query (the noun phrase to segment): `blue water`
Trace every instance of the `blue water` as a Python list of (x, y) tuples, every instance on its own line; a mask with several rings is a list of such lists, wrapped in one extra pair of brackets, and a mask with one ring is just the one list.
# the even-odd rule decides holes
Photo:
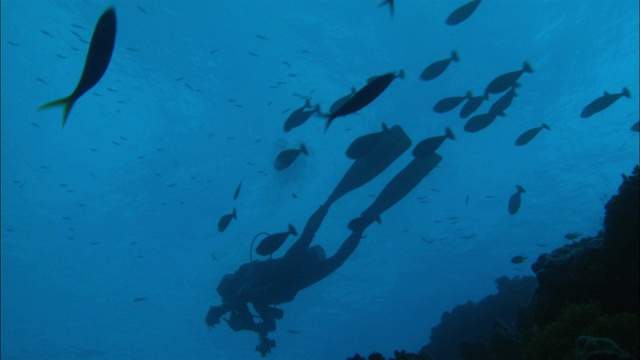
[[(308, 216), (323, 202), (352, 162), (343, 155), (353, 138), (380, 129), (380, 122), (401, 125), (415, 143), (451, 127), (459, 139), (445, 142), (438, 151), (444, 160), (421, 184), (366, 231), (366, 237), (342, 268), (282, 306), (285, 314), (273, 336), (278, 344), (268, 356), (274, 359), (339, 359), (379, 351), (390, 357), (394, 349), (419, 350), (446, 309), (496, 292), (494, 278), (529, 274), (536, 256), (564, 244), (563, 234), (574, 231), (593, 236), (601, 227), (606, 202), (638, 161), (638, 133), (629, 129), (638, 119), (638, 1), (486, 0), (466, 22), (452, 27), (443, 23), (450, 12), (467, 1), (397, 1), (394, 19), (375, 1), (113, 1), (2, 1), (2, 359), (224, 359), (257, 358), (255, 333), (231, 331), (225, 324), (209, 330), (203, 322), (209, 306), (221, 303), (215, 289), (221, 277), (248, 261), (249, 245), (255, 233), (284, 231), (289, 222), (301, 230)], [(518, 95), (504, 117), (478, 133), (466, 133), (457, 111), (436, 115), (431, 109), (438, 100), (471, 91), (479, 95), (494, 77), (520, 68), (526, 59), (536, 72), (522, 75)], [(99, 84), (77, 101), (63, 130), (60, 109), (35, 111), (42, 103), (70, 94), (80, 76), (87, 48), (71, 30), (88, 40), (99, 15), (112, 3), (117, 8), (118, 30), (112, 62)], [(321, 116), (286, 134), (281, 130), (288, 110), (303, 106), (304, 100), (291, 94), (308, 95), (326, 111), (333, 101), (372, 76), (404, 68), (407, 78), (396, 80), (376, 101), (356, 114), (336, 120), (326, 134)], [(412, 159), (408, 151), (378, 178), (335, 203), (315, 240), (331, 255), (349, 234), (346, 223), (365, 209), (385, 184)], [(585, 120), (578, 117), (583, 107), (606, 91), (619, 93), (626, 85), (632, 96)], [(311, 153), (280, 173), (272, 168), (278, 152), (303, 142)], [(454, 48), (462, 58), (432, 82), (418, 79), (428, 64), (447, 57)], [(544, 122), (550, 125), (525, 147), (513, 146), (517, 135)], [(509, 216), (506, 205), (517, 183), (526, 188), (519, 213)], [(236, 206), (238, 217), (223, 234), (217, 231), (217, 220)], [(509, 261), (515, 254), (528, 256), (524, 264), (514, 265)], [(239, 199), (233, 202), (232, 195), (239, 181), (244, 180)], [(496, 95), (476, 113), (487, 112)]]

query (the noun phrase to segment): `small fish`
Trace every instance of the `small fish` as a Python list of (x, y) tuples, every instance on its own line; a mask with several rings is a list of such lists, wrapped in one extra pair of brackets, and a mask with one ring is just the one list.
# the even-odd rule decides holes
[(235, 191), (233, 196), (233, 200), (236, 200), (238, 198), (242, 184), (242, 179), (241, 181), (238, 185)]
[(300, 154), (308, 155), (308, 152), (304, 144), (301, 144), (299, 149), (288, 149), (283, 151), (279, 153), (275, 161), (274, 166), (276, 170), (283, 170), (289, 167), (296, 159)]
[(505, 111), (511, 104), (513, 100), (517, 95), (514, 89), (520, 85), (516, 83), (514, 87), (513, 87), (497, 100), (494, 102), (490, 108), (489, 113), (495, 114), (499, 114)]
[(513, 215), (517, 213), (520, 207), (521, 203), (521, 193), (527, 192), (526, 191), (522, 186), (518, 185), (516, 185), (517, 191), (510, 197), (508, 205), (508, 210), (509, 214)]
[(43, 29), (41, 29), (40, 32), (45, 35), (51, 38), (54, 38), (54, 36), (50, 33), (47, 31)]
[(295, 228), (289, 223), (287, 231), (270, 235), (266, 237), (260, 242), (256, 248), (256, 253), (263, 256), (267, 256), (270, 255), (281, 247), (284, 243), (289, 235), (297, 236), (297, 232)]
[(136, 52), (140, 50), (138, 48), (130, 47), (126, 47), (125, 49), (132, 52)]
[(527, 144), (528, 143), (543, 129), (551, 130), (549, 126), (548, 125), (543, 123), (540, 127), (533, 128), (528, 130), (523, 133), (516, 139), (515, 144), (517, 146), (522, 146)]
[(140, 12), (147, 14), (149, 14), (149, 12), (145, 9), (138, 5), (137, 8)]
[(17, 47), (21, 45), (12, 41), (8, 41), (8, 45), (9, 44), (13, 46), (16, 46)]
[(254, 57), (259, 57), (259, 55), (253, 52), (248, 52), (248, 54)]
[[(319, 103), (314, 107), (311, 106), (309, 99), (305, 99), (305, 103), (302, 107), (297, 109), (291, 113), (287, 119), (284, 124), (284, 131), (288, 132), (294, 128), (303, 125), (313, 114), (321, 112), (320, 111)], [(310, 109), (312, 110), (305, 110)]]
[(138, 297), (132, 300), (135, 302), (138, 302), (147, 301), (147, 298), (143, 297)]
[(527, 258), (527, 257), (519, 255), (518, 256), (514, 256), (510, 261), (514, 264), (519, 264), (524, 262)]
[(384, 0), (377, 6), (379, 7), (386, 6), (384, 5), (389, 5), (390, 13), (392, 19), (394, 15), (394, 0)]
[(351, 159), (358, 159), (365, 156), (373, 150), (376, 145), (385, 132), (389, 130), (386, 124), (382, 123), (382, 131), (372, 133), (364, 135), (354, 140), (349, 146), (346, 152), (347, 157)]
[(348, 101), (357, 91), (356, 87), (352, 87), (351, 92), (351, 93), (340, 98), (335, 101), (334, 102), (330, 107), (330, 113), (332, 113), (336, 111)]
[(483, 95), (479, 95), (481, 96), (471, 96), (463, 106), (460, 112), (459, 117), (464, 119), (473, 113), (481, 106), (483, 101), (485, 100)]
[(469, 201), (469, 195), (466, 195), (465, 202), (465, 207), (468, 207)]
[(564, 235), (564, 238), (568, 240), (574, 240), (580, 237), (582, 234), (578, 232), (571, 232), (573, 233), (568, 233)]
[(232, 219), (237, 219), (237, 215), (236, 210), (234, 207), (233, 210), (231, 214), (226, 214), (221, 217), (218, 222), (218, 228), (219, 232), (223, 232), (228, 226), (230, 223)]
[(57, 57), (61, 59), (65, 59), (68, 57), (60, 54), (56, 54)]
[[(469, 119), (464, 126), (464, 130), (468, 132), (477, 132), (489, 126), (496, 118), (496, 114), (487, 113), (483, 114), (476, 115)], [(504, 116), (503, 112), (500, 116)]]
[(291, 68), (291, 64), (290, 63), (286, 61), (282, 61), (282, 65), (283, 64), (289, 67), (290, 68)]
[(268, 38), (262, 35), (256, 34), (256, 37), (259, 39), (267, 41), (269, 40)]
[(291, 329), (290, 330), (289, 328), (288, 333), (293, 334), (301, 334), (301, 332), (297, 330)]
[(40, 78), (36, 78), (36, 80), (44, 84), (48, 84), (47, 83), (44, 79)]
[(291, 193), (292, 197), (297, 199), (299, 197), (295, 194), (297, 193), (292, 193), (292, 195)]
[(79, 38), (82, 38), (82, 35), (72, 30), (71, 33), (75, 36)]
[(449, 97), (441, 100), (436, 103), (433, 108), (433, 111), (439, 113), (445, 113), (452, 110), (458, 106), (463, 102), (472, 98), (473, 96), (471, 91), (469, 91), (463, 96), (459, 96)]
[(490, 94), (498, 94), (504, 92), (510, 88), (514, 87), (517, 81), (523, 73), (532, 73), (533, 70), (529, 63), (525, 61), (521, 70), (514, 71), (500, 75), (491, 81), (486, 88), (484, 94), (485, 100), (488, 100)]
[(459, 24), (471, 16), (478, 6), (482, 0), (472, 0), (472, 1), (463, 5), (455, 10), (449, 15), (445, 21), (447, 25), (455, 25)]
[(447, 138), (455, 141), (455, 136), (451, 129), (448, 126), (445, 130), (445, 135), (432, 137), (423, 140), (416, 145), (411, 153), (416, 157), (425, 157), (430, 154), (434, 153), (442, 144)]
[(211, 51), (208, 53), (213, 54), (214, 54), (220, 50), (216, 48), (216, 49), (209, 50)]
[(629, 98), (631, 97), (629, 90), (625, 87), (621, 93), (615, 94), (611, 94), (605, 91), (604, 95), (594, 100), (585, 107), (582, 111), (580, 115), (581, 118), (587, 118), (607, 108), (623, 96)]
[(76, 24), (71, 24), (72, 27), (84, 30), (85, 28), (83, 26)]
[(452, 61), (459, 62), (459, 57), (456, 51), (453, 50), (450, 58), (445, 59), (437, 61), (431, 64), (424, 69), (420, 76), (421, 80), (428, 81), (434, 79), (443, 73), (447, 68)]
[(64, 127), (71, 109), (76, 100), (90, 89), (97, 84), (107, 69), (114, 49), (116, 30), (116, 17), (114, 8), (110, 7), (103, 13), (98, 21), (94, 30), (82, 74), (80, 79), (74, 91), (67, 97), (49, 102), (39, 107), (39, 110), (61, 105), (64, 105), (62, 125)]
[(328, 119), (326, 124), (325, 131), (327, 130), (332, 122), (335, 118), (348, 115), (357, 112), (375, 100), (391, 83), (397, 77), (404, 79), (404, 71), (400, 70), (398, 73), (392, 72), (372, 77), (368, 83), (364, 87), (359, 90), (338, 109), (328, 115)]

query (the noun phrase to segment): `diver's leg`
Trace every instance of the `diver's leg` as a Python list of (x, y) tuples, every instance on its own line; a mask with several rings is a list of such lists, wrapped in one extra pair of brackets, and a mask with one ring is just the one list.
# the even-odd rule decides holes
[(327, 205), (322, 205), (319, 209), (314, 212), (307, 222), (303, 231), (299, 238), (289, 249), (283, 258), (298, 258), (307, 251), (308, 246), (312, 241), (323, 220), (327, 214), (329, 206)]

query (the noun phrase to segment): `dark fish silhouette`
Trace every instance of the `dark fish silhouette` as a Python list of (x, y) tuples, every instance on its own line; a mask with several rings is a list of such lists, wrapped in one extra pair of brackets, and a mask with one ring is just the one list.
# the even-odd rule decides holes
[(289, 223), (288, 231), (269, 235), (260, 242), (256, 248), (256, 251), (259, 255), (266, 256), (270, 255), (281, 247), (284, 243), (289, 235), (298, 236), (296, 229)]
[(350, 99), (357, 91), (356, 87), (352, 87), (352, 89), (351, 93), (340, 98), (335, 101), (334, 102), (331, 106), (329, 111), (331, 112), (329, 113), (333, 113), (336, 111)]
[(98, 21), (94, 30), (82, 74), (80, 79), (74, 91), (67, 97), (52, 101), (42, 105), (37, 109), (40, 110), (60, 105), (64, 105), (62, 125), (64, 127), (73, 104), (99, 81), (105, 72), (109, 64), (114, 49), (116, 30), (116, 17), (114, 8), (110, 6), (102, 15)]
[(382, 213), (391, 207), (403, 198), (420, 183), (421, 180), (428, 175), (430, 171), (434, 169), (443, 158), (436, 153), (432, 153), (424, 157), (416, 157), (389, 182), (370, 206), (362, 213), (360, 217), (352, 220), (348, 226), (353, 231), (362, 231), (374, 221), (380, 222), (380, 217)]
[(471, 96), (463, 106), (461, 109), (459, 116), (464, 119), (473, 113), (481, 106), (483, 101), (485, 100), (483, 95), (479, 95), (481, 96)]
[(523, 133), (516, 139), (515, 144), (517, 146), (522, 146), (527, 144), (528, 143), (543, 129), (551, 130), (549, 126), (548, 125), (543, 123), (540, 127), (533, 128), (528, 130)]
[(639, 123), (638, 121), (634, 123), (631, 128), (631, 131), (638, 132), (639, 132)]
[(433, 108), (433, 111), (439, 113), (444, 113), (452, 110), (458, 106), (463, 102), (472, 98), (472, 94), (471, 91), (468, 91), (465, 96), (459, 96), (449, 97), (441, 100), (436, 103)]
[(448, 16), (446, 20), (446, 24), (451, 25), (456, 25), (462, 22), (468, 18), (476, 9), (482, 0), (474, 0), (470, 2), (463, 5), (455, 10)]
[(364, 87), (359, 90), (340, 107), (329, 115), (326, 126), (325, 131), (327, 130), (332, 122), (335, 118), (351, 114), (360, 110), (369, 104), (379, 96), (391, 83), (396, 77), (404, 78), (404, 71), (400, 70), (398, 73), (392, 72), (370, 78), (370, 80)]
[(445, 135), (432, 137), (423, 140), (416, 145), (411, 153), (416, 157), (424, 157), (435, 152), (447, 138), (455, 141), (455, 136), (451, 129), (448, 126), (445, 130)]
[[(482, 114), (476, 115), (469, 119), (464, 126), (464, 130), (468, 132), (477, 132), (489, 126), (495, 119), (499, 115), (489, 113)], [(505, 116), (503, 112), (500, 116)]]
[(304, 144), (301, 144), (299, 149), (288, 149), (283, 151), (279, 153), (274, 164), (275, 170), (281, 170), (285, 169), (291, 165), (301, 153), (308, 155), (308, 152)]
[(523, 69), (503, 74), (499, 76), (492, 80), (486, 88), (484, 92), (485, 100), (488, 100), (490, 94), (498, 94), (503, 92), (514, 86), (522, 74), (526, 72), (531, 74), (533, 71), (532, 67), (527, 62), (523, 62)]
[[(312, 107), (309, 99), (306, 99), (304, 106), (301, 107), (292, 112), (287, 119), (284, 124), (284, 131), (287, 132), (294, 128), (300, 126), (306, 122), (314, 113), (320, 112), (319, 105), (316, 105), (315, 108)], [(313, 110), (305, 110), (310, 108)]]
[(585, 107), (582, 111), (580, 115), (581, 118), (587, 118), (605, 109), (611, 105), (623, 96), (630, 98), (630, 93), (628, 89), (624, 88), (621, 93), (617, 94), (610, 94), (605, 91), (604, 95), (594, 100)]
[(527, 257), (519, 255), (518, 256), (514, 256), (510, 261), (514, 264), (519, 264), (524, 262), (527, 258)]
[(526, 192), (524, 188), (520, 185), (516, 185), (517, 191), (510, 197), (508, 205), (508, 210), (509, 214), (513, 215), (517, 213), (520, 207), (521, 203), (521, 193), (522, 193)]
[(132, 300), (135, 302), (140, 302), (145, 301), (148, 299), (144, 297), (138, 297)]
[(451, 52), (451, 57), (449, 58), (437, 61), (431, 64), (424, 69), (420, 76), (421, 79), (427, 81), (431, 80), (437, 77), (443, 73), (451, 62), (452, 61), (459, 62), (459, 56), (455, 50)]
[(357, 159), (363, 157), (367, 154), (372, 151), (383, 135), (388, 130), (387, 126), (383, 122), (382, 127), (382, 131), (372, 133), (364, 135), (356, 139), (351, 143), (346, 152), (347, 157), (351, 159)]
[(504, 112), (511, 104), (513, 100), (517, 95), (515, 88), (519, 86), (516, 82), (514, 87), (510, 88), (507, 92), (494, 102), (490, 108), (489, 113), (495, 114), (499, 114)]
[(231, 214), (226, 214), (221, 217), (218, 222), (218, 228), (219, 232), (223, 232), (228, 226), (230, 223), (232, 219), (237, 219), (237, 215), (236, 210), (234, 207), (233, 210)]
[(582, 234), (578, 232), (571, 232), (573, 233), (568, 233), (564, 235), (564, 238), (568, 240), (574, 240), (580, 237)]
[(242, 180), (238, 185), (234, 193), (233, 198), (235, 201), (238, 198), (242, 184)]
[(394, 13), (394, 0), (384, 0), (377, 6), (380, 7), (381, 7), (385, 5), (389, 5), (390, 10), (390, 14), (393, 19)]

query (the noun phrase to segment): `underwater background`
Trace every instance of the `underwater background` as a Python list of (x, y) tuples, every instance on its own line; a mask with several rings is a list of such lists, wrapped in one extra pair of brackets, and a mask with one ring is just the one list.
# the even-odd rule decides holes
[[(331, 276), (299, 293), (293, 302), (280, 306), (286, 312), (273, 336), (278, 344), (268, 356), (277, 359), (336, 359), (378, 351), (390, 355), (395, 348), (415, 352), (425, 345), (444, 311), (496, 292), (495, 278), (532, 275), (531, 264), (539, 255), (566, 244), (565, 233), (595, 234), (602, 229), (605, 203), (616, 193), (623, 173), (629, 173), (638, 162), (638, 95), (638, 1), (486, 0), (459, 26), (445, 25), (446, 16), (467, 1), (396, 1), (394, 17), (376, 1), (90, 1), (2, 0), (2, 264), (2, 359), (222, 359), (257, 358), (255, 333), (233, 331), (224, 324), (209, 330), (203, 321), (209, 307), (221, 301), (215, 290), (221, 277), (249, 261), (250, 240), (258, 233), (283, 231), (290, 222), (300, 230), (313, 211), (323, 203), (352, 162), (343, 154), (354, 138), (381, 129), (381, 123), (401, 125), (415, 144), (450, 127), (458, 138), (440, 146), (441, 163), (408, 196), (382, 215), (382, 223), (370, 226), (355, 253)], [(465, 132), (457, 110), (440, 115), (431, 109), (438, 100), (472, 91), (478, 96), (495, 76), (520, 69), (526, 60), (535, 72), (522, 74), (513, 104), (489, 127), (476, 133)], [(36, 111), (42, 103), (70, 94), (80, 75), (93, 28), (101, 12), (113, 4), (119, 21), (115, 49), (108, 70), (97, 85), (75, 103), (63, 130), (60, 109)], [(406, 79), (396, 79), (378, 99), (354, 115), (336, 119), (326, 133), (324, 117), (314, 116), (304, 125), (285, 134), (282, 123), (309, 98), (324, 111), (338, 98), (364, 85), (371, 76), (404, 69)], [(380, 176), (335, 203), (313, 242), (332, 254), (350, 233), (345, 225), (364, 210), (389, 180), (413, 158), (408, 150)], [(604, 92), (619, 93), (625, 86), (632, 94), (589, 118), (580, 118), (581, 109)], [(282, 172), (272, 168), (278, 152), (304, 143), (310, 152)], [(454, 48), (461, 58), (434, 80), (424, 82), (418, 75), (431, 63), (448, 57)], [(550, 126), (524, 147), (513, 145), (519, 134), (544, 122)], [(518, 184), (526, 188), (518, 214), (508, 214), (507, 205)], [(224, 232), (217, 231), (218, 219), (235, 207), (238, 215)], [(476, 113), (486, 113), (498, 95), (493, 95)], [(242, 180), (242, 191), (236, 201), (232, 194)], [(519, 255), (527, 258), (518, 265), (509, 260)], [(282, 256), (292, 239), (273, 255)]]

